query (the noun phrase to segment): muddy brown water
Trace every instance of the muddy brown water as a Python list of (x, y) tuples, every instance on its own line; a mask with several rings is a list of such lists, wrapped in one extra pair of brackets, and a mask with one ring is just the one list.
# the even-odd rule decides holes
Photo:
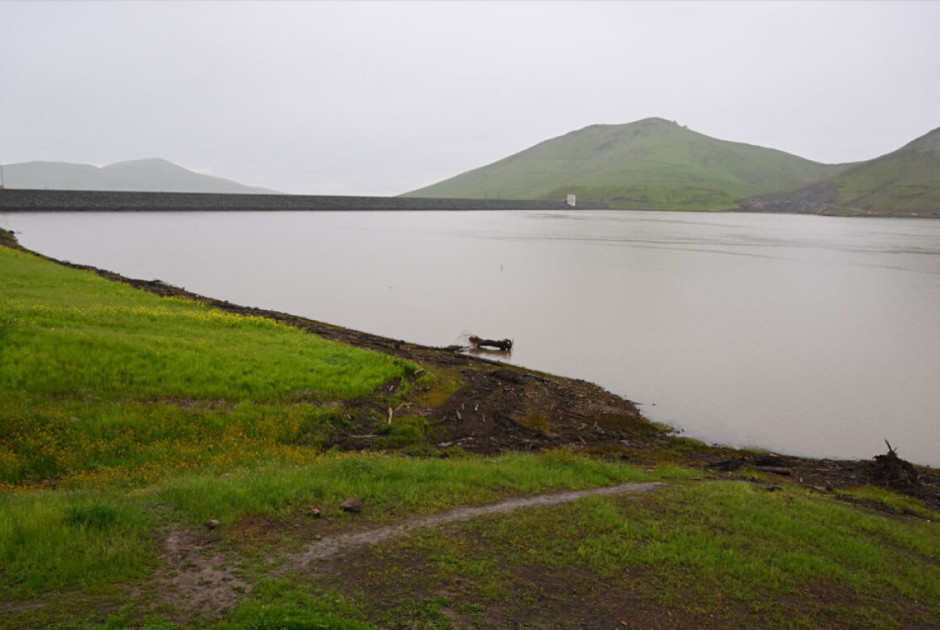
[(461, 343), (471, 334), (516, 341), (509, 361), (537, 369), (590, 380), (641, 404), (645, 414), (707, 441), (820, 457), (868, 458), (883, 451), (886, 437), (904, 459), (940, 466), (940, 252), (940, 221), (771, 215), (575, 211), (527, 212), (109, 213), (0, 214), (0, 226), (15, 230), (24, 246), (60, 259), (111, 269), (131, 277), (159, 279), (208, 296), (291, 313), (409, 341), (440, 346)]

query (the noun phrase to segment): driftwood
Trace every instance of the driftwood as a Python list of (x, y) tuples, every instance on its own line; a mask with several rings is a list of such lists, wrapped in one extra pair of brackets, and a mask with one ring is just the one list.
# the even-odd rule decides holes
[(906, 488), (915, 487), (921, 484), (920, 475), (916, 468), (909, 462), (900, 458), (894, 448), (885, 440), (888, 450), (887, 454), (875, 456), (871, 468), (872, 475), (875, 480), (895, 488)]
[(503, 351), (511, 351), (513, 344), (513, 340), (510, 339), (496, 340), (485, 339), (472, 335), (467, 339), (474, 348), (488, 348)]

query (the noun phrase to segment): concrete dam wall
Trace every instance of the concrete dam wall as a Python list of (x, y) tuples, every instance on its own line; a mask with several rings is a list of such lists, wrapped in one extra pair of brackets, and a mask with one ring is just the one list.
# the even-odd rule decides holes
[[(19, 189), (2, 189), (0, 193), (0, 212), (75, 211), (351, 211), (416, 211), (521, 210), (555, 210), (572, 209), (562, 200), (552, 201), (493, 199), (441, 199), (397, 197), (317, 196), (262, 194), (167, 193), (153, 192), (33, 190)], [(580, 202), (575, 209), (609, 209), (607, 202)]]

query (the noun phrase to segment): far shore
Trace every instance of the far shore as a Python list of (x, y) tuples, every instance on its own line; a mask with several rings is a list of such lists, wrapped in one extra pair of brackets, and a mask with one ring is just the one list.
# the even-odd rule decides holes
[(277, 194), (242, 194), (18, 189), (0, 189), (0, 213), (41, 212), (303, 212), (488, 211), (544, 211), (611, 210), (619, 212), (667, 212), (777, 214), (817, 216), (883, 218), (940, 218), (940, 209), (881, 210), (877, 211), (829, 205), (810, 204), (805, 207), (792, 204), (777, 205), (747, 202), (740, 207), (726, 210), (650, 208), (612, 208), (607, 201), (577, 200), (573, 206), (565, 200), (534, 200), (497, 198), (468, 199), (407, 197), (297, 195)]

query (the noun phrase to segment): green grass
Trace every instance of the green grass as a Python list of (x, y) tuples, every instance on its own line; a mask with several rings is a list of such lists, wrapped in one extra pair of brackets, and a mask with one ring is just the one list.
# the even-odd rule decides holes
[[(188, 474), (130, 492), (17, 493), (0, 500), (0, 562), (4, 591), (12, 601), (64, 592), (82, 616), (82, 592), (88, 605), (101, 605), (95, 595), (116, 583), (145, 585), (159, 562), (153, 533), (169, 527), (197, 529), (209, 516), (221, 519), (217, 543), (232, 554), (241, 548), (248, 573), (256, 578), (255, 590), (217, 624), (217, 628), (399, 627), (419, 623), (424, 627), (452, 627), (453, 616), (499, 625), (517, 618), (530, 618), (534, 625), (553, 623), (552, 602), (604, 611), (618, 600), (669, 613), (676, 621), (707, 620), (714, 628), (736, 624), (779, 627), (931, 625), (940, 623), (940, 530), (935, 522), (873, 513), (796, 486), (770, 493), (762, 483), (676, 481), (650, 494), (586, 498), (574, 503), (477, 518), (385, 542), (366, 551), (347, 570), (287, 572), (263, 558), (309, 541), (309, 533), (292, 543), (308, 505), (320, 505), (331, 521), (349, 521), (335, 506), (348, 495), (364, 497), (363, 519), (374, 523), (561, 487), (585, 487), (656, 477), (621, 464), (556, 452), (543, 455), (509, 455), (497, 458), (417, 459), (375, 454), (328, 454), (305, 466), (247, 471), (228, 477)], [(110, 619), (114, 627), (138, 625), (154, 613), (145, 597)], [(265, 542), (240, 540), (241, 520), (264, 524)], [(8, 619), (18, 624), (47, 619), (47, 611), (24, 609)]]
[(492, 502), (509, 495), (529, 494), (560, 488), (582, 488), (650, 478), (646, 473), (623, 465), (584, 458), (562, 451), (538, 455), (511, 454), (497, 458), (468, 457), (455, 460), (420, 459), (371, 453), (331, 453), (308, 457), (306, 463), (235, 470), (225, 474), (179, 473), (163, 481), (135, 489), (102, 488), (67, 492), (0, 493), (0, 588), (19, 598), (34, 596), (49, 588), (74, 589), (105, 585), (114, 581), (145, 577), (152, 569), (157, 555), (151, 532), (169, 526), (199, 529), (210, 519), (220, 520), (223, 529), (249, 517), (303, 518), (309, 505), (321, 506), (326, 517), (343, 518), (338, 506), (348, 496), (360, 497), (372, 519), (383, 521), (421, 513), (431, 513), (460, 505)]
[(318, 504), (334, 507), (349, 496), (356, 496), (367, 503), (374, 519), (387, 520), (410, 514), (435, 512), (459, 505), (493, 502), (508, 495), (532, 494), (559, 488), (577, 489), (650, 479), (650, 475), (632, 467), (576, 456), (565, 451), (555, 451), (541, 455), (509, 454), (494, 458), (469, 457), (457, 459), (408, 458), (374, 453), (333, 453), (319, 456), (307, 465), (287, 468), (280, 466), (241, 472), (229, 477), (190, 475), (169, 480), (158, 487), (159, 502), (173, 504), (179, 515), (191, 523), (200, 523), (209, 518), (218, 518), (225, 522), (233, 522), (249, 514), (275, 516), (303, 505)]
[(122, 494), (89, 492), (80, 494), (58, 493), (0, 495), (0, 588), (9, 597), (17, 598), (37, 594), (50, 589), (85, 589), (137, 577), (156, 566), (157, 551), (149, 541), (150, 528), (155, 521), (152, 515), (133, 504)]
[(413, 373), (417, 367), (400, 360), (329, 341), (262, 318), (237, 316), (190, 301), (155, 296), (101, 278), (91, 272), (68, 269), (18, 251), (0, 247), (0, 486), (54, 480), (57, 484), (107, 478), (145, 484), (170, 470), (207, 466), (221, 468), (270, 459), (296, 459), (321, 446), (345, 420), (336, 402), (368, 395), (386, 381)]
[(923, 501), (914, 497), (900, 495), (886, 489), (869, 486), (859, 486), (861, 487), (839, 489), (838, 496), (847, 500), (879, 506), (886, 510), (899, 515), (915, 516), (930, 520), (940, 520), (940, 515), (926, 507)]
[(892, 153), (859, 165), (833, 178), (838, 191), (838, 201), (840, 205), (873, 211), (936, 210), (940, 208), (940, 129), (937, 129)]
[(477, 606), (488, 620), (487, 610), (534, 616), (533, 625), (553, 623), (551, 612), (540, 618), (536, 610), (558, 598), (565, 603), (578, 599), (587, 610), (601, 610), (625, 599), (638, 608), (668, 611), (673, 623), (707, 620), (712, 627), (786, 627), (930, 625), (940, 623), (940, 527), (924, 520), (904, 520), (865, 511), (795, 488), (768, 494), (766, 486), (735, 482), (678, 485), (637, 496), (588, 498), (573, 504), (483, 518), (396, 542), (374, 551), (373, 561), (358, 571), (358, 582), (346, 585), (346, 594), (363, 593), (358, 603), (367, 617), (394, 626), (405, 621), (401, 615), (391, 620), (381, 602), (372, 603), (370, 597), (382, 592), (380, 565), (410, 567), (394, 578), (395, 590), (413, 601), (435, 602), (435, 593), (449, 593), (448, 608)]
[(328, 591), (313, 595), (299, 591), (291, 584), (283, 580), (267, 579), (257, 585), (255, 598), (237, 607), (226, 621), (215, 625), (213, 630), (350, 630), (371, 629), (377, 626), (349, 618), (359, 613), (343, 594), (337, 591)]
[(23, 253), (0, 248), (3, 338), (0, 388), (24, 398), (120, 400), (187, 399), (268, 402), (344, 399), (368, 394), (383, 381), (402, 374), (405, 366), (389, 357), (330, 342), (268, 320), (230, 314), (189, 301), (159, 297), (104, 280), (91, 273), (60, 267)]

